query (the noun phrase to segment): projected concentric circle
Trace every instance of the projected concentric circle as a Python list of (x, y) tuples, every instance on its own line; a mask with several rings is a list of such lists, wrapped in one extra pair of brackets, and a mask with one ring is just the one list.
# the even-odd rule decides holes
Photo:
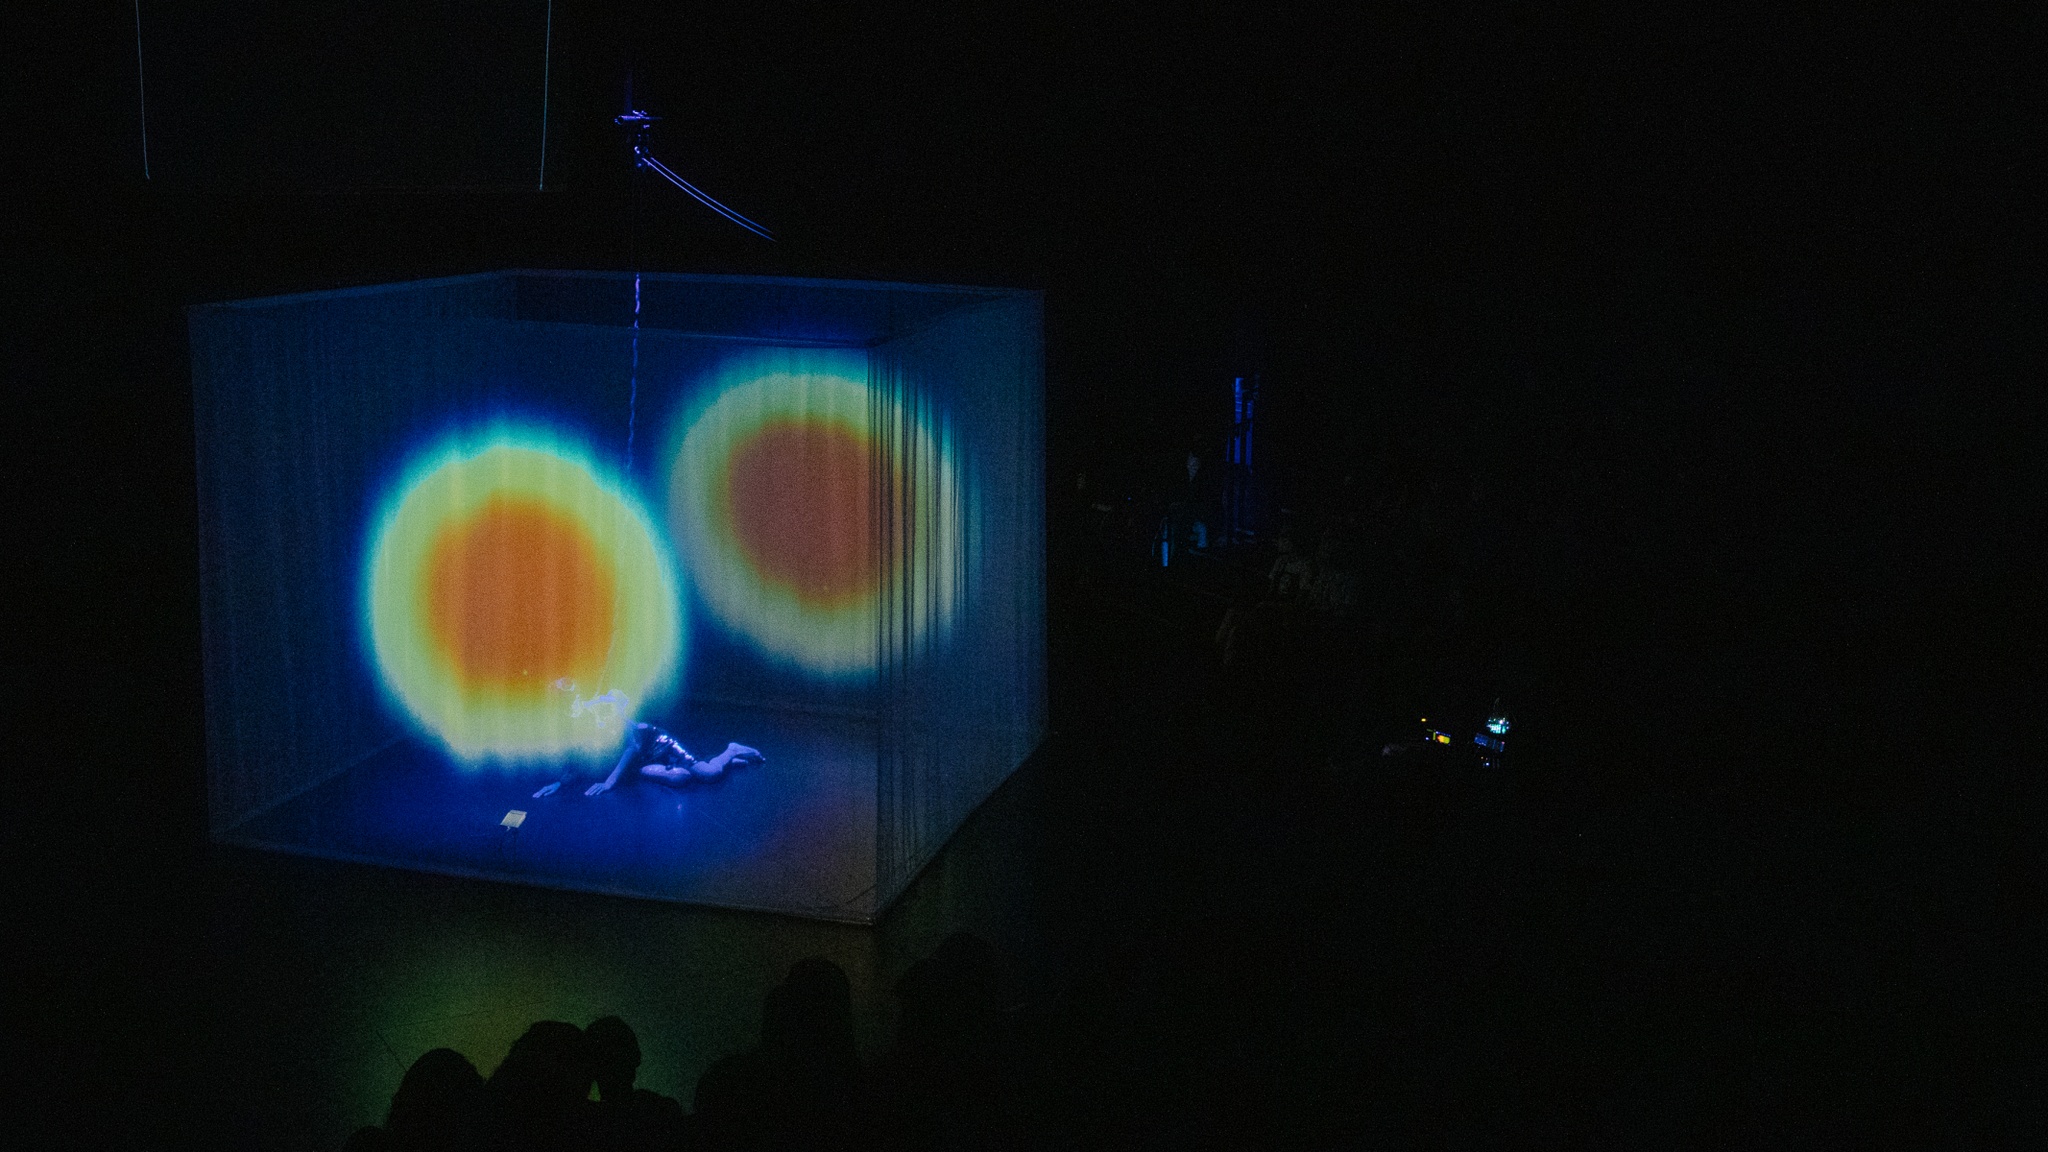
[(719, 378), (712, 399), (691, 418), (671, 468), (671, 529), (687, 558), (698, 595), (723, 624), (755, 642), (767, 654), (822, 676), (871, 670), (879, 657), (878, 613), (884, 600), (903, 605), (907, 643), (927, 642), (951, 621), (958, 592), (959, 506), (955, 463), (930, 429), (880, 401), (864, 381), (865, 361), (821, 352), (772, 368), (731, 368)]
[(379, 673), (405, 709), (463, 760), (528, 760), (602, 751), (618, 742), (618, 717), (576, 704), (615, 690), (637, 703), (664, 686), (678, 662), (682, 639), (674, 571), (642, 512), (577, 457), (546, 443), (497, 435), (476, 446), (452, 444), (430, 457), (401, 490), (376, 531), (370, 552), (366, 596), (370, 639)]

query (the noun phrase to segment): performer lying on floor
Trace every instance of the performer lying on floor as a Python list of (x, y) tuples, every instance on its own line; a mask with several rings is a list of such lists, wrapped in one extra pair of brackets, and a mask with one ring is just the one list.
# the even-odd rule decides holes
[[(762, 763), (766, 758), (758, 749), (730, 742), (722, 752), (707, 760), (697, 760), (673, 735), (658, 727), (643, 722), (635, 724), (628, 734), (624, 748), (610, 775), (585, 789), (585, 796), (596, 796), (621, 784), (631, 784), (643, 777), (671, 784), (682, 784), (696, 779), (717, 777), (730, 764)], [(534, 793), (535, 799), (554, 794), (563, 782), (557, 780)]]

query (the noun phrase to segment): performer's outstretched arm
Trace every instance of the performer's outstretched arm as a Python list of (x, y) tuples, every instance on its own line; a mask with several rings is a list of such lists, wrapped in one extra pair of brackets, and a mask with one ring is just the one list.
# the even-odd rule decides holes
[(629, 742), (609, 775), (602, 781), (592, 784), (585, 792), (586, 796), (595, 796), (609, 790), (615, 786), (621, 774), (637, 749), (637, 742)]

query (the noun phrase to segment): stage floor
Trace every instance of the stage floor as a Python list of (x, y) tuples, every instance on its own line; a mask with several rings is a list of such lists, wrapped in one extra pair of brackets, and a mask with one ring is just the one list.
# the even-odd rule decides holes
[[(722, 777), (677, 788), (646, 780), (590, 798), (582, 790), (604, 772), (581, 771), (553, 795), (536, 799), (532, 792), (561, 775), (545, 768), (469, 771), (452, 766), (439, 751), (413, 738), (399, 741), (331, 780), (238, 825), (221, 838), (231, 843), (415, 869), (657, 899), (865, 922), (871, 918), (875, 871), (875, 737), (872, 722), (745, 707), (696, 707), (675, 732), (688, 748), (704, 756), (733, 739), (762, 749), (767, 763), (727, 770)], [(515, 833), (500, 824), (513, 809), (527, 814)]]

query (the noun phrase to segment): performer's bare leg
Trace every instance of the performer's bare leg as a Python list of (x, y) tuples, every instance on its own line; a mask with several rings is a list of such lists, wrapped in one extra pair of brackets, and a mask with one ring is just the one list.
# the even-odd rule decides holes
[(757, 749), (736, 743), (729, 743), (725, 750), (711, 758), (673, 767), (650, 763), (641, 768), (642, 775), (673, 782), (693, 776), (704, 778), (716, 777), (731, 763), (749, 763), (765, 761), (765, 756)]

